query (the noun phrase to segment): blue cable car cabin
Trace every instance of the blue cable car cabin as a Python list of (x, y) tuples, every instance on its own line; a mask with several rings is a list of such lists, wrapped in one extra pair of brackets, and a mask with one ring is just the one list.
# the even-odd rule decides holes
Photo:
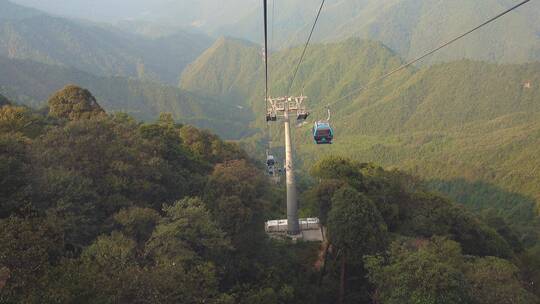
[(322, 122), (318, 121), (320, 122), (315, 122), (315, 124), (313, 128), (313, 133), (314, 139), (317, 144), (332, 144), (333, 139), (334, 137), (334, 133), (332, 127), (331, 127), (329, 122)]

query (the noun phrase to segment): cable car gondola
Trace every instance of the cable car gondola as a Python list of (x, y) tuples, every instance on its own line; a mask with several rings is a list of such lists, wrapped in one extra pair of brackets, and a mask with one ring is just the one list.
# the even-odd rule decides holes
[(325, 121), (319, 121), (314, 123), (313, 132), (314, 139), (317, 144), (332, 144), (334, 136), (334, 132), (329, 122)]
[(319, 121), (315, 122), (313, 129), (313, 134), (315, 142), (319, 145), (322, 144), (332, 144), (334, 136), (334, 131), (330, 124), (331, 112), (329, 107), (327, 107), (328, 116), (326, 120), (324, 121)]

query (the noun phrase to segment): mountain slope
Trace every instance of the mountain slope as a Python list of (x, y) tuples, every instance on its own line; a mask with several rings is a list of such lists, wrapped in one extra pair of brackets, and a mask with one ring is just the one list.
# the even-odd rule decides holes
[[(324, 106), (331, 105), (333, 116), (349, 126), (350, 133), (370, 135), (390, 135), (402, 132), (462, 130), (467, 124), (490, 121), (505, 116), (524, 113), (533, 114), (540, 111), (540, 63), (517, 65), (499, 65), (465, 60), (442, 64), (420, 69), (407, 69), (367, 90), (361, 91), (346, 99), (341, 99), (371, 81), (400, 65), (403, 61), (387, 47), (379, 43), (354, 39), (350, 39), (342, 43), (313, 45), (299, 71), (290, 93), (303, 92), (310, 97), (309, 106), (315, 116), (323, 116)], [(261, 58), (254, 60), (259, 54), (258, 48), (222, 39), (182, 74), (181, 88), (195, 92), (206, 92), (209, 96), (227, 99), (231, 95), (245, 94), (239, 97), (250, 101), (255, 108), (265, 104), (257, 101), (263, 99), (264, 85), (263, 63)], [(269, 60), (270, 71), (271, 95), (287, 95), (296, 62), (301, 52), (301, 47), (272, 54)], [(239, 57), (252, 59), (239, 63)]]
[[(396, 51), (404, 58), (413, 58), (445, 42), (516, 4), (514, 0), (482, 0), (478, 1), (462, 0), (453, 1), (403, 0), (380, 1), (374, 0), (339, 0), (327, 3), (322, 14), (314, 36), (314, 41), (341, 41), (350, 37), (357, 37), (379, 41)], [(520, 63), (540, 59), (540, 25), (537, 21), (540, 10), (540, 4), (532, 2), (431, 58), (427, 62), (447, 61), (465, 58), (497, 62)], [(280, 48), (301, 44), (306, 38), (320, 3), (294, 0), (284, 3), (280, 2), (276, 3), (276, 16), (274, 23), (273, 47)], [(236, 36), (255, 41), (262, 41), (262, 26), (260, 13), (254, 6), (254, 12), (240, 21), (223, 27), (218, 33)]]
[(246, 129), (242, 123), (250, 113), (248, 110), (242, 111), (236, 109), (232, 110), (213, 100), (207, 99), (177, 88), (160, 84), (119, 77), (100, 77), (74, 69), (48, 65), (25, 60), (16, 60), (0, 57), (0, 92), (16, 102), (37, 106), (42, 105), (52, 93), (68, 84), (76, 84), (88, 89), (94, 93), (99, 103), (108, 111), (122, 111), (141, 119), (148, 120), (155, 119), (162, 112), (171, 112), (174, 118), (180, 121), (194, 124), (198, 126), (211, 129), (219, 134), (223, 134), (227, 138), (236, 138), (247, 135)]
[(176, 85), (180, 72), (211, 44), (210, 38), (203, 35), (181, 32), (165, 37), (161, 37), (152, 39), (119, 31), (111, 28), (52, 16), (19, 6), (4, 0), (0, 3), (0, 11), (7, 10), (18, 10), (19, 18), (3, 18), (0, 14), (0, 55), (17, 59), (28, 59), (44, 63), (61, 65), (75, 68), (95, 74), (107, 76), (125, 76), (143, 79), (159, 80)]
[(30, 8), (17, 5), (7, 0), (0, 0), (0, 8), (1, 6), (0, 15), (0, 20), (17, 20), (24, 19), (36, 16), (43, 15), (44, 13), (38, 10)]
[[(425, 178), (437, 180), (432, 186), (467, 203), (471, 201), (459, 195), (459, 183), (453, 182), (460, 179), (472, 184), (480, 182), (502, 192), (515, 193), (523, 197), (515, 208), (509, 207), (506, 215), (523, 210), (529, 220), (535, 213), (535, 201), (540, 207), (540, 174), (538, 174), (540, 149), (540, 63), (517, 65), (509, 64), (501, 65), (465, 60), (419, 69), (408, 69), (348, 99), (334, 101), (398, 66), (403, 62), (397, 55), (380, 43), (351, 39), (343, 43), (312, 45), (293, 87), (291, 94), (302, 92), (309, 97), (307, 105), (312, 113), (310, 121), (326, 118), (325, 106), (330, 105), (336, 136), (335, 145), (324, 147), (314, 145), (310, 136), (310, 124), (295, 130), (299, 164), (305, 169), (325, 155), (345, 155), (362, 161), (375, 162), (412, 171)], [(189, 73), (203, 71), (210, 73), (200, 79), (221, 79), (221, 83), (212, 83), (207, 92), (221, 92), (213, 89), (227, 83), (225, 94), (213, 97), (226, 99), (231, 91), (240, 92), (247, 89), (234, 87), (235, 82), (251, 88), (243, 98), (251, 101), (254, 113), (263, 113), (263, 91), (262, 63), (251, 65), (248, 79), (236, 79), (244, 68), (226, 62), (216, 67), (218, 62), (206, 57), (207, 66), (184, 72), (182, 79), (198, 79)], [(298, 48), (271, 54), (271, 95), (286, 95), (292, 75), (292, 69), (302, 49)], [(273, 125), (271, 129), (276, 155), (281, 154), (281, 125)], [(248, 146), (265, 145), (262, 132), (246, 141)], [(475, 205), (488, 206), (493, 196), (485, 195)], [(250, 51), (254, 57), (258, 50), (239, 45), (242, 50), (233, 51), (238, 54)], [(260, 114), (253, 125), (263, 130), (266, 124)], [(204, 90), (205, 82), (199, 81), (197, 89)], [(498, 196), (502, 201), (511, 194)], [(190, 86), (183, 82), (183, 88), (189, 90)], [(505, 205), (505, 201), (490, 204)], [(223, 69), (228, 73), (218, 74)]]
[(261, 50), (259, 46), (243, 41), (227, 38), (220, 38), (194, 62), (188, 67), (182, 75), (180, 83), (180, 88), (189, 88), (190, 91), (205, 96), (219, 96), (221, 101), (227, 104), (244, 106), (249, 104), (245, 97), (251, 95), (254, 90), (253, 84), (255, 80), (263, 76), (261, 68)]

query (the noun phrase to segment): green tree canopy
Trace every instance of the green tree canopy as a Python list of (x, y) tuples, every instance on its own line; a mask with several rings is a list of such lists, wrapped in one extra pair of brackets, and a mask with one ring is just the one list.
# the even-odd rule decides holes
[(148, 242), (146, 250), (159, 264), (175, 262), (173, 263), (179, 263), (183, 262), (185, 258), (194, 259), (212, 260), (219, 259), (227, 251), (231, 249), (230, 241), (227, 239), (225, 234), (212, 219), (211, 215), (202, 201), (198, 198), (186, 198), (169, 206), (164, 206), (165, 217), (161, 220)]
[(312, 168), (310, 172), (312, 176), (321, 179), (329, 179), (342, 180), (359, 191), (363, 190), (363, 177), (360, 171), (362, 165), (349, 159), (337, 156), (330, 156), (316, 163)]
[(121, 227), (122, 232), (139, 243), (144, 243), (151, 235), (155, 227), (161, 219), (160, 214), (156, 211), (149, 208), (132, 207), (127, 209), (123, 209), (114, 215), (114, 219)]
[(93, 117), (105, 115), (105, 112), (97, 102), (94, 96), (87, 90), (74, 85), (68, 85), (51, 96), (48, 101), (49, 109), (49, 115), (58, 118), (70, 120), (88, 119)]
[(344, 252), (343, 253), (351, 263), (361, 263), (364, 255), (374, 254), (385, 248), (387, 240), (387, 228), (382, 217), (374, 204), (369, 198), (350, 187), (345, 187), (336, 192), (332, 200), (332, 207), (328, 217), (328, 234), (331, 244)]
[(459, 243), (440, 237), (434, 237), (430, 239), (416, 239), (398, 240), (393, 243), (387, 255), (370, 256), (366, 258), (366, 266), (369, 272), (369, 279), (377, 287), (374, 296), (374, 300), (383, 304), (400, 303), (408, 304), (427, 303), (437, 304), (454, 303), (494, 304), (513, 303), (533, 304), (538, 302), (538, 298), (526, 290), (519, 279), (518, 268), (506, 260), (493, 257), (473, 258), (463, 255)]
[(459, 267), (463, 260), (460, 247), (458, 243), (441, 238), (434, 238), (430, 240), (417, 240), (393, 243), (390, 249), (389, 257), (379, 256), (366, 257), (366, 266), (369, 272), (369, 279), (377, 288), (374, 297), (375, 301), (385, 304), (453, 304), (473, 303), (470, 297), (470, 287), (467, 282), (464, 274), (460, 271)]
[(14, 134), (0, 134), (0, 218), (5, 218), (20, 211), (25, 208), (28, 202), (25, 202), (27, 196), (23, 189), (29, 184), (29, 177), (28, 167), (29, 157), (28, 152), (29, 140), (20, 135)]
[(11, 217), (0, 220), (0, 268), (4, 274), (8, 276), (7, 282), (3, 289), (0, 289), (0, 303), (19, 302), (35, 302), (39, 299), (32, 299), (32, 295), (43, 288), (43, 278), (47, 273), (50, 263), (54, 263), (58, 261), (64, 248), (63, 237), (63, 232), (58, 222), (58, 219), (53, 217), (43, 218), (32, 218), (26, 219), (15, 217)]
[(471, 285), (472, 296), (476, 304), (503, 304), (518, 303), (529, 304), (538, 303), (539, 299), (525, 289), (519, 278), (519, 270), (516, 266), (505, 260), (492, 257), (478, 258), (471, 262), (465, 264), (465, 274), (467, 279)]

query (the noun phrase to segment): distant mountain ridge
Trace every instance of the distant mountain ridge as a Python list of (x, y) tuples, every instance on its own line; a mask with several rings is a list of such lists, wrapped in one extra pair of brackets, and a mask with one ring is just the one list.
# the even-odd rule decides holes
[(45, 13), (35, 9), (18, 5), (8, 0), (0, 0), (0, 20), (19, 20), (33, 17), (45, 14)]
[(103, 0), (15, 0), (13, 1), (28, 6), (35, 7), (54, 14), (102, 22), (116, 23), (120, 21), (133, 20), (147, 22), (155, 22), (165, 26), (176, 27), (189, 27), (201, 29), (209, 32), (225, 24), (231, 23), (235, 19), (245, 16), (253, 12), (254, 8), (260, 5), (257, 1), (246, 0), (230, 0), (226, 1), (206, 0), (184, 0), (180, 1), (160, 0), (117, 0), (113, 1)]
[(0, 11), (13, 13), (8, 15), (0, 12), (0, 55), (16, 59), (28, 59), (44, 63), (72, 67), (98, 75), (109, 76), (122, 76), (148, 80), (160, 81), (171, 84), (177, 84), (181, 71), (211, 44), (211, 39), (203, 35), (181, 32), (164, 37), (154, 38), (149, 38), (85, 22), (81, 22), (53, 16), (28, 8), (16, 5), (6, 0), (1, 0), (0, 5)]
[(69, 84), (76, 84), (93, 92), (99, 103), (109, 112), (124, 112), (144, 120), (151, 120), (157, 118), (161, 112), (170, 112), (177, 121), (193, 124), (197, 126), (210, 129), (228, 139), (235, 139), (249, 134), (243, 124), (251, 114), (250, 110), (231, 109), (215, 101), (172, 86), (120, 77), (101, 77), (74, 69), (44, 64), (26, 60), (15, 60), (0, 56), (0, 93), (17, 103), (31, 105), (35, 107), (42, 107), (51, 94)]
[[(518, 1), (506, 0), (458, 0), (452, 1), (434, 0), (337, 0), (326, 4), (314, 35), (314, 41), (337, 42), (352, 37), (379, 41), (396, 51), (404, 58), (413, 58), (449, 40), (513, 6)], [(469, 59), (506, 63), (519, 63), (540, 60), (540, 25), (537, 21), (540, 14), (540, 2), (531, 2), (471, 36), (428, 59), (425, 63)], [(283, 48), (303, 44), (311, 27), (320, 2), (293, 1), (276, 2), (276, 17), (272, 24), (272, 39), (274, 48)], [(262, 41), (262, 23), (259, 9), (254, 6), (254, 12), (238, 21), (218, 29), (218, 33), (240, 37), (258, 42)]]
[[(337, 0), (326, 3), (313, 38), (316, 42), (339, 42), (354, 37), (382, 42), (405, 58), (413, 58), (468, 30), (518, 3), (514, 0), (384, 0)], [(13, 0), (19, 3), (42, 8), (59, 14), (114, 23), (129, 21), (155, 24), (154, 29), (161, 27), (162, 32), (180, 28), (195, 28), (213, 36), (230, 36), (249, 40), (259, 44), (263, 42), (262, 2), (250, 0), (217, 1), (213, 0), (189, 0), (177, 1), (157, 0), (149, 4), (143, 0), (118, 0), (111, 4), (104, 0), (89, 1), (79, 0)], [(505, 63), (519, 63), (540, 60), (540, 25), (537, 21), (540, 14), (540, 3), (532, 1), (471, 36), (423, 62), (427, 64), (465, 59)], [(269, 4), (270, 47), (274, 49), (283, 49), (304, 44), (321, 1), (298, 0), (278, 1), (271, 0)]]

